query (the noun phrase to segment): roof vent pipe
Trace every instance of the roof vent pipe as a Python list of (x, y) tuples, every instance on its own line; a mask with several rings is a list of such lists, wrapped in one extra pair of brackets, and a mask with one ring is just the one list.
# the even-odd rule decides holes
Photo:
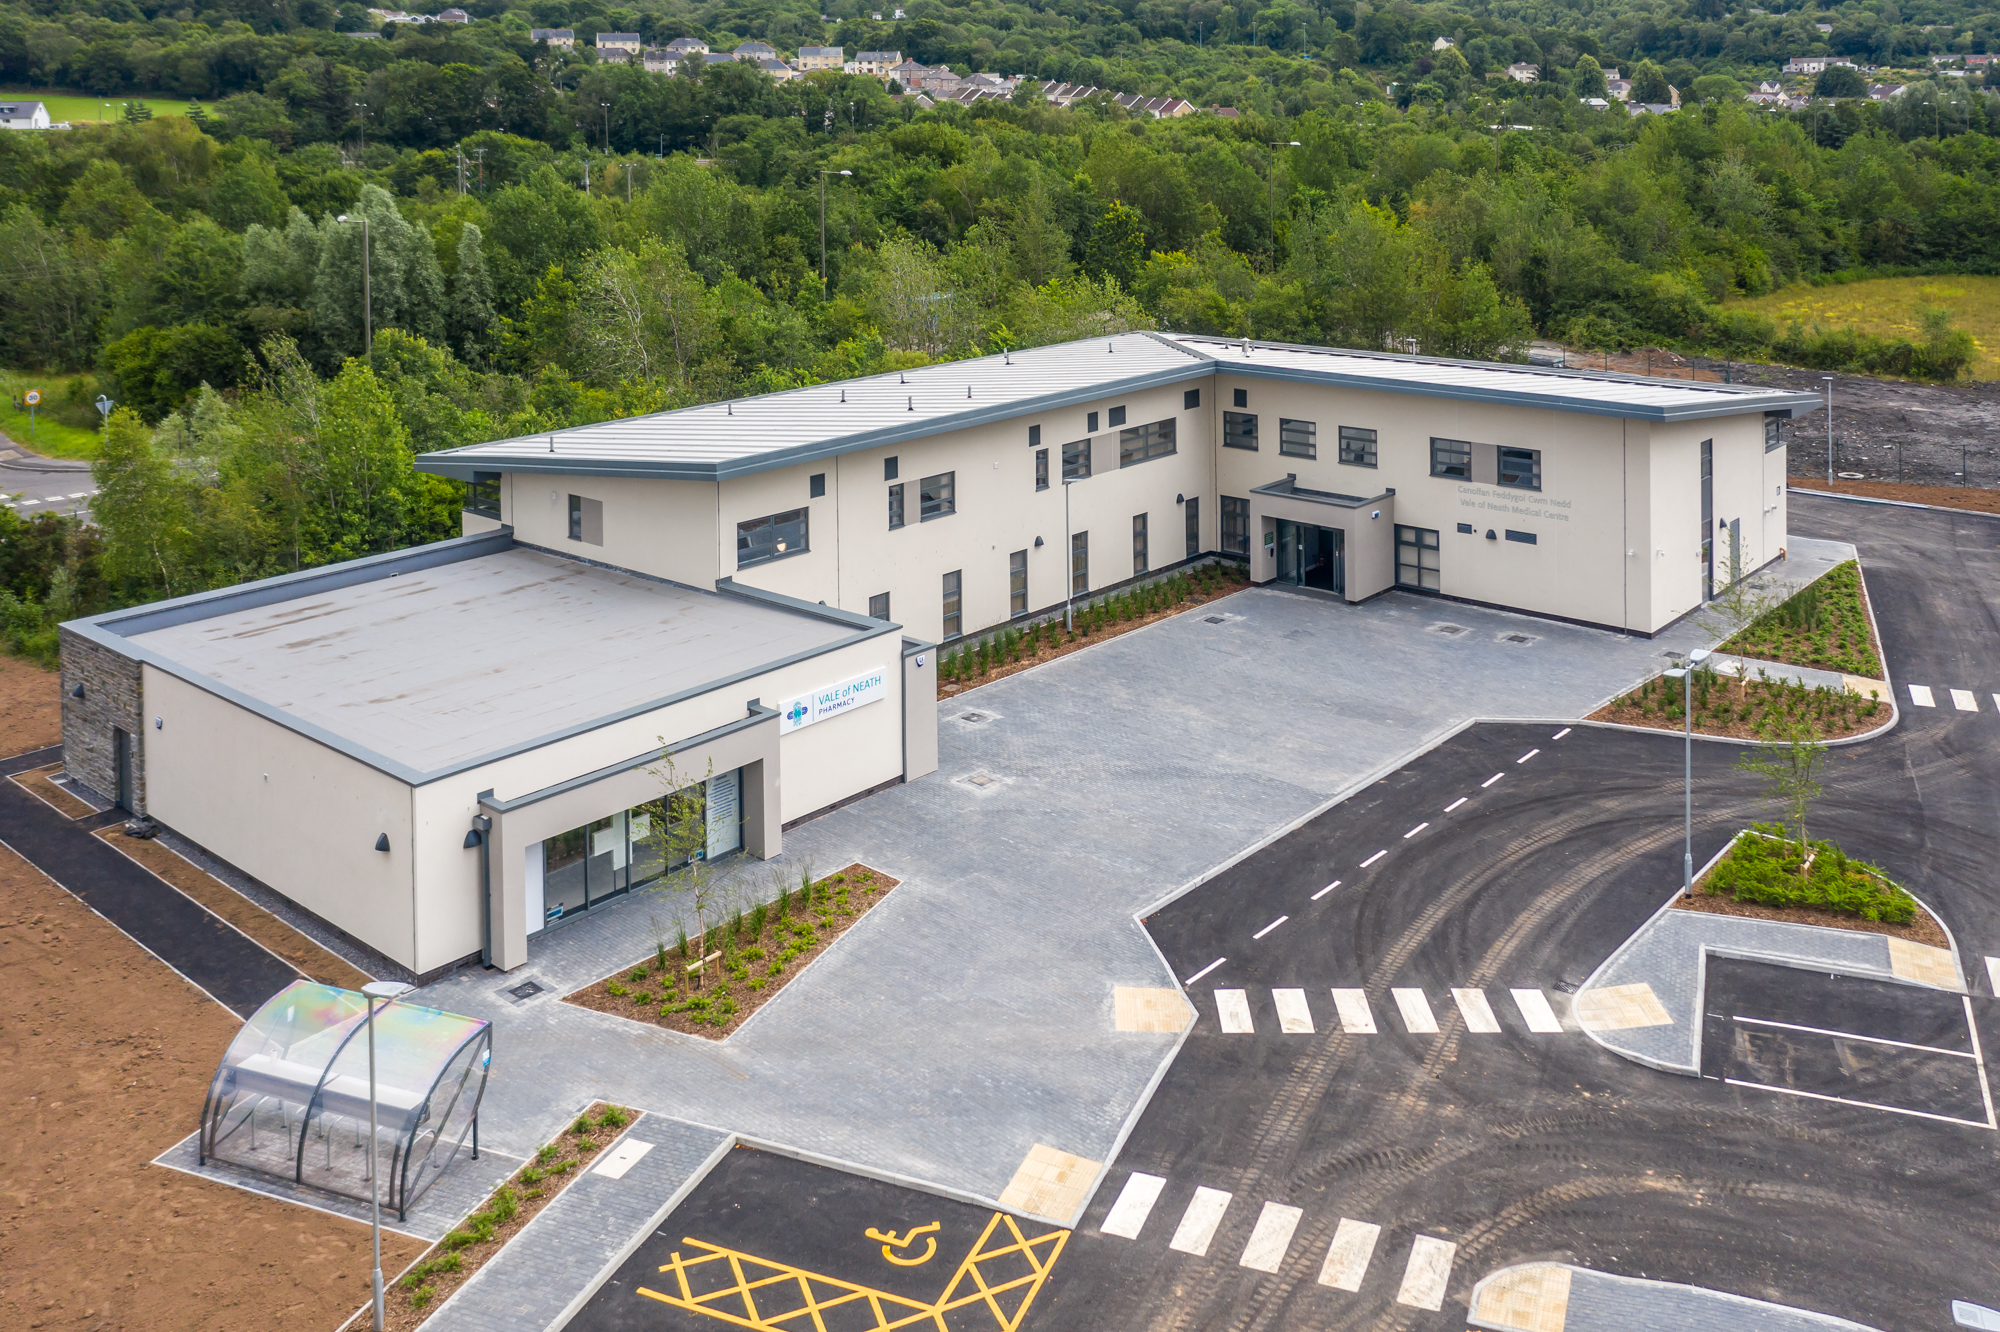
[(968, 385), (967, 396), (970, 400), (973, 396), (973, 390), (971, 385)]
[(908, 397), (908, 405), (906, 410), (912, 411), (914, 410), (913, 401), (913, 396)]
[(907, 374), (899, 372), (899, 384), (907, 385)]
[(1011, 366), (1011, 350), (1003, 351), (1003, 363), (1008, 366)]
[(733, 402), (726, 405), (726, 414), (733, 417)]
[(840, 392), (840, 402), (844, 404), (846, 401), (845, 391), (843, 387)]
[(553, 435), (550, 435), (548, 443), (548, 451), (552, 454), (556, 451), (555, 446), (555, 440)]

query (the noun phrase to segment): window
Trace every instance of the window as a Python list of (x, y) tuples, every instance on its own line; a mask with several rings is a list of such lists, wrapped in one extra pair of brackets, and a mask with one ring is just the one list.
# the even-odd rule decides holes
[(1184, 508), (1184, 518), (1186, 541), (1186, 551), (1185, 558), (1194, 559), (1201, 553), (1200, 535), (1199, 502), (1197, 497), (1190, 496), (1186, 500)]
[(1224, 412), (1223, 443), (1225, 447), (1255, 451), (1257, 447), (1257, 417), (1253, 414), (1234, 412)]
[(1089, 591), (1088, 546), (1088, 531), (1071, 534), (1071, 594), (1081, 594)]
[(891, 530), (898, 529), (905, 525), (904, 485), (899, 483), (888, 487), (888, 525)]
[(805, 553), (808, 549), (808, 509), (802, 508), (738, 523), (738, 568), (746, 568), (780, 558)]
[(1438, 531), (1397, 524), (1395, 531), (1397, 550), (1396, 582), (1398, 586), (1412, 589), (1434, 591), (1440, 590), (1440, 540)]
[(1089, 438), (1062, 445), (1062, 476), (1064, 480), (1084, 479), (1091, 475), (1091, 451)]
[(1046, 448), (1035, 450), (1035, 490), (1040, 491), (1048, 489), (1050, 484), (1049, 469), (1049, 452)]
[(1519, 531), (1510, 529), (1505, 531), (1505, 539), (1510, 542), (1533, 545), (1537, 544), (1537, 535), (1532, 532)]
[(1232, 389), (1232, 405), (1238, 408), (1248, 407), (1247, 390), (1242, 388)]
[(809, 481), (809, 498), (820, 498), (826, 495), (826, 473), (811, 474)]
[(568, 535), (571, 540), (599, 546), (603, 546), (603, 505), (601, 501), (571, 494), (568, 498)]
[(1713, 439), (1702, 440), (1699, 447), (1699, 467), (1701, 532), (1698, 549), (1698, 557), (1702, 565), (1703, 601), (1713, 598), (1715, 581), (1714, 538), (1715, 518), (1713, 498)]
[(501, 472), (474, 472), (472, 482), (467, 486), (465, 509), (469, 512), (496, 519), (501, 517), (500, 496)]
[(1431, 476), (1470, 480), (1471, 445), (1465, 441), (1431, 438)]
[(888, 592), (870, 596), (868, 613), (871, 618), (884, 621), (888, 621), (891, 617), (890, 604), (890, 596)]
[(1120, 427), (1125, 425), (1127, 419), (1125, 407), (1121, 405), (1108, 410), (1108, 427)]
[(1010, 615), (1024, 615), (1029, 609), (1028, 601), (1027, 570), (1028, 552), (1024, 549), (1009, 554), (1009, 605)]
[(1248, 498), (1222, 496), (1221, 501), (1221, 523), (1220, 544), (1224, 551), (1248, 556), (1250, 547), (1249, 527), (1250, 521)]
[(1280, 455), (1310, 459), (1316, 458), (1316, 426), (1314, 422), (1281, 418), (1279, 447)]
[(1091, 412), (1087, 414), (1087, 420), (1086, 429), (1087, 433), (1096, 433), (1099, 428), (1098, 422), (1100, 415), (1096, 412)]
[(942, 575), (942, 637), (948, 640), (962, 635), (962, 604), (961, 597), (962, 571), (953, 571)]
[(1028, 443), (1031, 448), (1039, 447), (1041, 443), (1041, 426), (1039, 424), (1028, 427)]
[(1176, 420), (1169, 419), (1120, 431), (1120, 466), (1122, 467), (1176, 453)]
[(955, 513), (955, 471), (922, 478), (920, 485), (920, 521), (928, 521)]
[(1783, 413), (1775, 412), (1766, 412), (1764, 419), (1764, 448), (1767, 453), (1778, 450), (1784, 444), (1782, 428), (1785, 417)]
[(1475, 534), (1475, 529), (1471, 523), (1460, 522), (1456, 526), (1457, 532), (1461, 534)]
[(899, 473), (899, 457), (891, 456), (884, 459), (884, 481), (894, 481), (898, 479)]
[(1370, 467), (1377, 467), (1377, 431), (1370, 429), (1341, 426), (1339, 430), (1339, 463)]
[(1191, 410), (1198, 409), (1201, 404), (1201, 392), (1198, 388), (1184, 391), (1184, 410)]
[(1539, 450), (1502, 447), (1498, 451), (1498, 484), (1505, 487), (1537, 490), (1541, 489), (1541, 463)]
[(1133, 515), (1132, 525), (1133, 575), (1138, 576), (1148, 573), (1148, 514)]

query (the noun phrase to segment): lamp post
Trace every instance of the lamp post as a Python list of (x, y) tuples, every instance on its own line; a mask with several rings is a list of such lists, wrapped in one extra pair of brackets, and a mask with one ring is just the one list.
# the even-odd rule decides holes
[(820, 169), (820, 220), (822, 299), (825, 300), (827, 283), (827, 263), (825, 193), (827, 176), (834, 173), (847, 178), (853, 174), (849, 169), (833, 172), (828, 169)]
[(366, 171), (365, 158), (365, 122), (367, 107), (366, 102), (355, 102), (354, 106), (358, 109), (359, 129), (360, 162), (362, 169)]
[(1275, 179), (1277, 160), (1276, 148), (1291, 146), (1302, 146), (1298, 141), (1269, 141), (1274, 150), (1268, 172), (1269, 204), (1271, 219), (1272, 262), (1273, 273), (1276, 269), (1278, 256), (1275, 202)]
[(1826, 406), (1827, 422), (1827, 479), (1830, 488), (1834, 478), (1833, 375), (1829, 374), (1822, 376)]
[(364, 985), (362, 991), (368, 1005), (366, 1024), (368, 1045), (370, 1121), (368, 1170), (371, 1196), (371, 1225), (373, 1246), (372, 1288), (373, 1332), (384, 1332), (384, 1286), (381, 1262), (379, 1178), (376, 1146), (378, 1122), (375, 1047), (373, 1027), (377, 999), (390, 1003), (412, 990), (412, 986), (400, 982), (378, 981)]
[(1692, 775), (1691, 762), (1692, 676), (1695, 669), (1711, 655), (1708, 649), (1695, 648), (1688, 655), (1689, 666), (1685, 668), (1672, 668), (1664, 672), (1667, 677), (1681, 679), (1684, 684), (1684, 875), (1683, 896), (1692, 896)]
[(604, 139), (606, 151), (610, 154), (609, 135), (609, 110), (612, 104), (600, 102), (600, 106), (604, 112)]
[[(363, 285), (364, 359), (372, 355), (372, 317), (370, 240), (368, 219), (363, 215), (358, 219), (362, 224), (363, 258)], [(339, 215), (337, 221), (344, 223), (350, 220), (348, 215)]]

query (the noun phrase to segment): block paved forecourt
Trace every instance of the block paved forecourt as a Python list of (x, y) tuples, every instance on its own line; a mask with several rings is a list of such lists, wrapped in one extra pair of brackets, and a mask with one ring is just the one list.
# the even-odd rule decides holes
[[(787, 833), (782, 861), (729, 866), (743, 899), (769, 895), (772, 871), (866, 862), (904, 881), (839, 944), (725, 1043), (714, 1043), (562, 1004), (558, 998), (652, 952), (655, 920), (667, 934), (693, 914), (674, 898), (645, 893), (535, 939), (528, 965), (505, 975), (470, 969), (425, 988), (420, 1001), (495, 1021), (495, 1069), (482, 1114), (483, 1142), (525, 1156), (595, 1097), (750, 1136), (978, 1201), (998, 1201), (1037, 1145), (1081, 1158), (1087, 1180), (1114, 1154), (1125, 1125), (1181, 1037), (1172, 1031), (1116, 1031), (1113, 987), (1175, 985), (1134, 913), (1473, 717), (1576, 717), (1665, 664), (1661, 655), (1708, 641), (1692, 623), (1650, 641), (1395, 593), (1354, 608), (1268, 588), (1248, 591), (940, 703), (942, 763), (936, 776), (886, 791)], [(1820, 572), (1852, 548), (1812, 542), (1783, 572), (1788, 581)], [(522, 1002), (506, 992), (531, 979), (545, 991)], [(998, 779), (981, 788), (959, 780), (977, 772)]]

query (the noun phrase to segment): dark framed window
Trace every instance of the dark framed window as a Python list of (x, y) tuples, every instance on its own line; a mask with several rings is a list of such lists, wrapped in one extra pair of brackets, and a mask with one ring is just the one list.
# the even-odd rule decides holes
[(1369, 467), (1377, 467), (1377, 431), (1370, 429), (1342, 426), (1339, 429), (1339, 463)]
[(1112, 427), (1122, 427), (1127, 421), (1126, 407), (1121, 405), (1108, 410), (1107, 426)]
[(1242, 388), (1232, 389), (1232, 405), (1238, 408), (1248, 407), (1247, 390)]
[(737, 526), (738, 568), (745, 568), (783, 558), (805, 553), (809, 550), (808, 509), (800, 508), (773, 515), (741, 522)]
[(1185, 557), (1189, 559), (1196, 558), (1201, 552), (1201, 535), (1198, 497), (1188, 496), (1184, 506), (1184, 519), (1186, 543)]
[(1120, 436), (1120, 466), (1123, 467), (1177, 453), (1176, 421), (1172, 418), (1122, 430)]
[(1143, 513), (1132, 516), (1132, 531), (1133, 573), (1135, 577), (1147, 573), (1149, 568), (1149, 515)]
[(501, 498), (500, 491), (502, 474), (498, 472), (474, 472), (472, 480), (467, 487), (465, 507), (466, 511), (498, 520), (501, 516)]
[(952, 639), (962, 635), (962, 571), (953, 571), (942, 575), (942, 639)]
[(1440, 536), (1439, 531), (1398, 524), (1395, 529), (1397, 553), (1396, 582), (1399, 587), (1437, 592), (1441, 588), (1440, 557)]
[(1201, 404), (1201, 392), (1198, 388), (1186, 390), (1184, 394), (1184, 410), (1191, 410), (1198, 409)]
[(1041, 443), (1041, 426), (1038, 424), (1028, 427), (1028, 443), (1031, 448), (1039, 447)]
[(1089, 591), (1089, 554), (1088, 531), (1072, 534), (1070, 541), (1071, 581), (1071, 594), (1081, 594)]
[(1223, 445), (1226, 447), (1257, 451), (1257, 416), (1253, 414), (1226, 411), (1224, 415), (1223, 434)]
[(1505, 487), (1535, 490), (1541, 490), (1541, 455), (1539, 450), (1502, 447), (1498, 449), (1498, 484)]
[(1778, 450), (1784, 445), (1783, 431), (1784, 413), (1766, 412), (1764, 419), (1764, 449), (1767, 453)]
[(599, 546), (603, 546), (603, 503), (599, 500), (571, 494), (568, 498), (568, 535), (571, 540)]
[(899, 476), (899, 457), (891, 456), (884, 459), (884, 481), (896, 481)]
[(1009, 554), (1009, 615), (1020, 615), (1028, 612), (1028, 575), (1027, 568), (1028, 552), (1024, 549)]
[(1456, 524), (1456, 531), (1461, 534), (1471, 534), (1475, 533), (1475, 528), (1471, 523), (1460, 522)]
[(1469, 442), (1432, 437), (1431, 442), (1431, 476), (1470, 480), (1471, 446)]
[(820, 498), (826, 495), (826, 474), (820, 473), (809, 476), (809, 498)]
[(583, 498), (572, 493), (567, 499), (568, 530), (567, 535), (570, 540), (578, 541), (582, 540), (583, 530)]
[(1250, 548), (1250, 510), (1247, 498), (1227, 496), (1222, 496), (1220, 512), (1220, 545), (1224, 551), (1248, 556)]
[(1048, 489), (1050, 484), (1049, 465), (1049, 451), (1044, 448), (1035, 450), (1035, 490), (1040, 491)]
[(1316, 458), (1316, 422), (1280, 418), (1280, 430), (1279, 449), (1281, 455), (1311, 459)]
[(900, 528), (905, 525), (905, 512), (904, 485), (900, 483), (888, 487), (888, 525), (891, 530)]
[(871, 595), (869, 599), (869, 608), (868, 613), (870, 617), (878, 620), (887, 621), (891, 618), (890, 603), (890, 592)]
[(1087, 412), (1086, 429), (1087, 433), (1096, 433), (1099, 428), (1099, 412)]
[(1062, 479), (1067, 480), (1083, 479), (1091, 476), (1091, 442), (1088, 438), (1067, 443), (1062, 446)]
[(920, 521), (927, 521), (955, 514), (955, 472), (948, 472), (924, 478), (920, 481)]
[(1510, 542), (1533, 545), (1537, 544), (1537, 533), (1513, 530), (1505, 530), (1505, 539)]

